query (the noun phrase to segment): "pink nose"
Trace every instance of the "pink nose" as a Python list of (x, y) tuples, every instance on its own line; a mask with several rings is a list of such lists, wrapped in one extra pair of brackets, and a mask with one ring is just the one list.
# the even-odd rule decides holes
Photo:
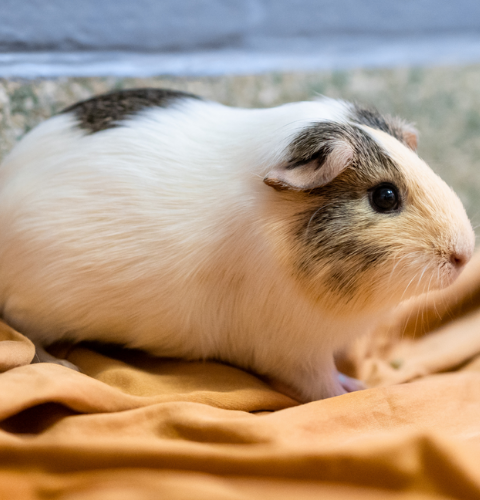
[(456, 251), (451, 254), (450, 259), (451, 264), (455, 267), (455, 268), (460, 269), (465, 266), (468, 261), (470, 260), (470, 256), (465, 253), (457, 251)]

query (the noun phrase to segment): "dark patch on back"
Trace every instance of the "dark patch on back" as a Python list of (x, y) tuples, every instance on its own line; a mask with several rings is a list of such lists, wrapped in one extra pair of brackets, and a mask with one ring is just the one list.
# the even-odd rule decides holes
[(123, 90), (101, 95), (75, 104), (63, 110), (62, 113), (74, 113), (77, 117), (79, 126), (91, 133), (97, 132), (118, 126), (121, 121), (133, 116), (137, 113), (150, 107), (168, 107), (174, 102), (180, 99), (202, 99), (193, 94), (173, 90), (150, 88), (142, 88), (140, 89), (133, 89)]
[(351, 117), (352, 121), (361, 124), (366, 125), (372, 128), (380, 130), (391, 135), (404, 144), (408, 146), (405, 140), (403, 126), (405, 125), (403, 121), (397, 118), (380, 114), (374, 107), (366, 107), (355, 104), (353, 106), (353, 112)]

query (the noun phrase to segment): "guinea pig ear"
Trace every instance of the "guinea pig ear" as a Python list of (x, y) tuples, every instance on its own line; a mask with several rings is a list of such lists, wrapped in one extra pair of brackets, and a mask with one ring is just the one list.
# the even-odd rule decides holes
[(410, 124), (403, 124), (402, 129), (402, 133), (404, 140), (408, 147), (414, 151), (416, 151), (418, 146), (418, 132), (416, 128)]
[(308, 191), (326, 185), (339, 175), (343, 170), (351, 164), (354, 154), (353, 147), (346, 141), (340, 139), (323, 144), (318, 151), (313, 154), (310, 158), (292, 160), (283, 165), (278, 166), (272, 169), (264, 179), (264, 183), (278, 190)]

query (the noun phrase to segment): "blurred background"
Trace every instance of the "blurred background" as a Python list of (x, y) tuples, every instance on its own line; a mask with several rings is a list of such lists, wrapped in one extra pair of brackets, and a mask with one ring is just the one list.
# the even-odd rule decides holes
[(11, 149), (16, 140), (40, 121), (76, 101), (113, 89), (144, 86), (167, 87), (191, 91), (227, 104), (242, 106), (270, 106), (289, 101), (310, 99), (319, 94), (372, 104), (382, 112), (399, 115), (414, 123), (420, 132), (419, 153), (460, 195), (474, 224), (480, 223), (480, 2), (476, 0), (405, 0), (401, 2), (390, 0), (134, 0), (0, 0), (0, 158)]

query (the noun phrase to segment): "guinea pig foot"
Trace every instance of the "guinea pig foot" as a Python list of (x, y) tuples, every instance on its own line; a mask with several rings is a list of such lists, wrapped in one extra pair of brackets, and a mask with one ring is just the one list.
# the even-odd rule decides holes
[(36, 349), (36, 353), (32, 363), (51, 363), (58, 364), (79, 372), (80, 370), (76, 365), (72, 363), (67, 360), (58, 358), (54, 356), (49, 353), (40, 345), (34, 342), (35, 347)]
[(339, 372), (337, 374), (338, 380), (345, 391), (349, 392), (353, 392), (366, 389), (366, 385), (361, 381), (357, 379), (348, 376)]
[(362, 390), (367, 388), (363, 382), (339, 372), (334, 368), (329, 372), (329, 376), (323, 375), (316, 375), (313, 380), (303, 379), (299, 381), (287, 383), (278, 378), (268, 377), (263, 377), (263, 380), (269, 384), (273, 389), (301, 403), (306, 403), (314, 401), (339, 396), (348, 393)]

